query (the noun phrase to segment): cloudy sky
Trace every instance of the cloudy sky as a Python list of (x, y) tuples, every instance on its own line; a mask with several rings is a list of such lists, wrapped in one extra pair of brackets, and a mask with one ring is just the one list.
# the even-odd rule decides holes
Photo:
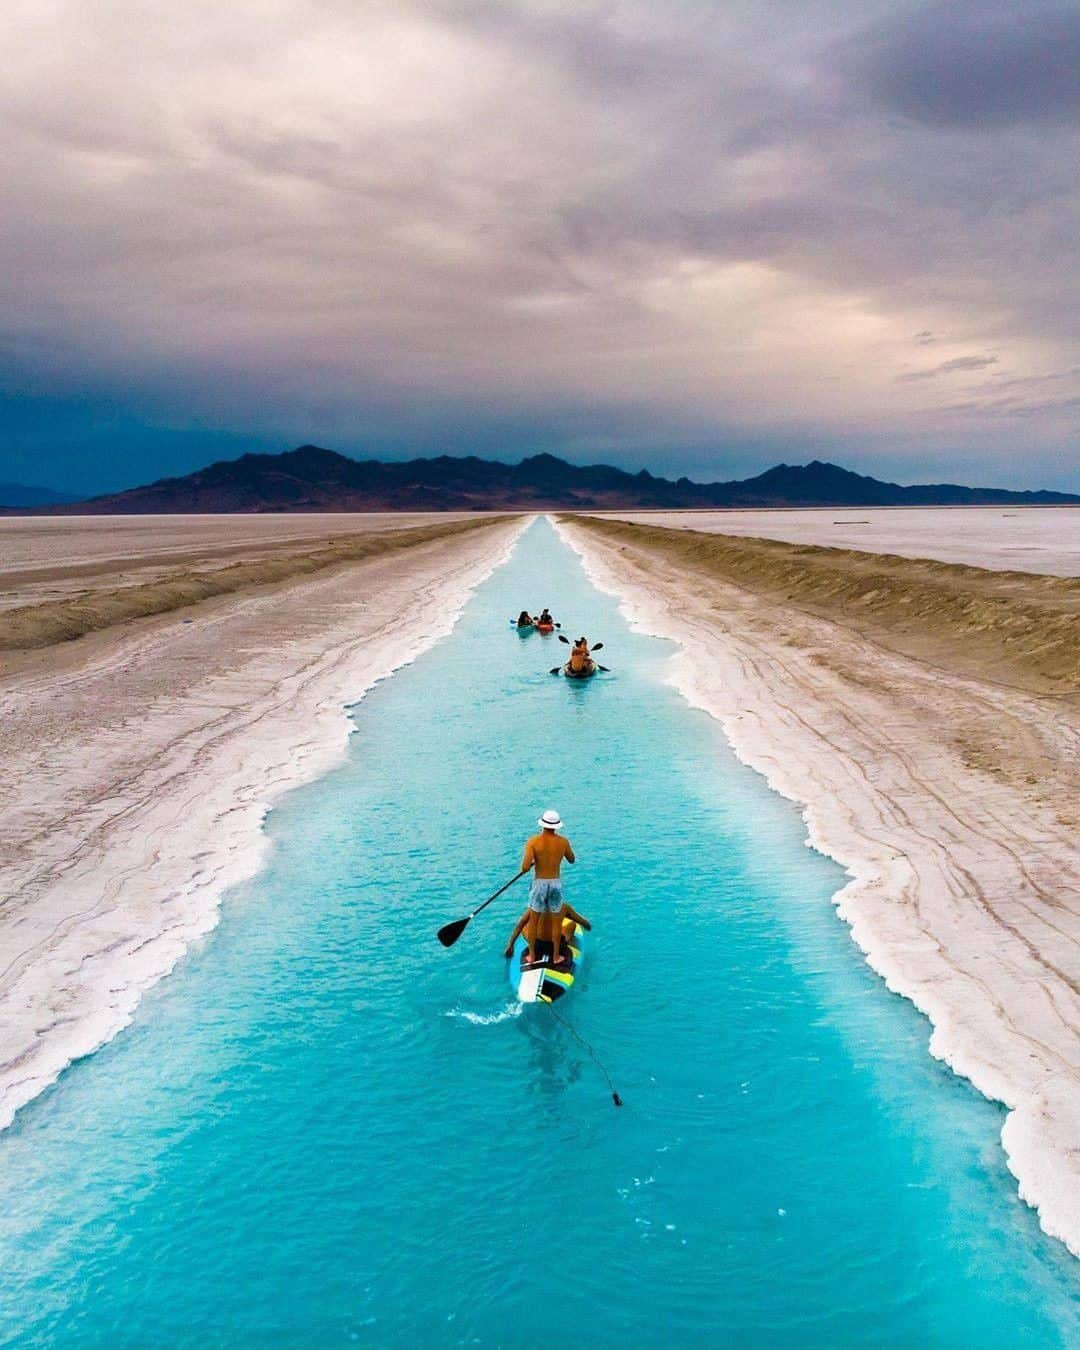
[(824, 457), (886, 477), (1076, 488), (1080, 474), (1080, 4), (985, 0), (908, 3), (904, 0), (227, 0), (3, 0), (0, 24), (0, 478), (90, 491), (128, 485), (251, 449), (284, 449), (307, 439), (353, 454), (478, 453), (511, 460), (539, 450), (702, 478), (740, 476), (778, 462)]

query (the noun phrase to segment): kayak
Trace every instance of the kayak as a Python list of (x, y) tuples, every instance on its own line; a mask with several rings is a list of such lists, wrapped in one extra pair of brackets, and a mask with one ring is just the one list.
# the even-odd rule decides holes
[(597, 672), (598, 667), (596, 663), (590, 660), (580, 671), (575, 671), (571, 669), (569, 662), (563, 666), (562, 672), (566, 678), (575, 679), (584, 679), (589, 678)]
[(527, 624), (519, 624), (513, 620), (509, 621), (510, 626), (515, 628), (519, 634), (524, 633), (529, 633), (533, 631), (535, 627), (533, 623)]
[(536, 623), (535, 626), (538, 632), (549, 634), (554, 631), (555, 624), (550, 624)]
[(583, 931), (573, 920), (566, 918), (563, 922), (563, 950), (569, 952), (569, 959), (553, 969), (550, 965), (551, 941), (537, 941), (536, 952), (540, 960), (533, 966), (526, 965), (527, 943), (523, 935), (519, 936), (515, 944), (513, 955), (508, 963), (508, 973), (511, 986), (517, 999), (523, 1003), (552, 1003), (563, 997), (572, 987), (581, 964), (583, 952)]

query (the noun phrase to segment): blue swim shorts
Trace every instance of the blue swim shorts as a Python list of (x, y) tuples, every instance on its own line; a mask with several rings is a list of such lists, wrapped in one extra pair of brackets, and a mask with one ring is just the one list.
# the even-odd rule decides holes
[(531, 885), (528, 902), (530, 910), (539, 913), (557, 913), (563, 908), (563, 884), (561, 879), (534, 879)]

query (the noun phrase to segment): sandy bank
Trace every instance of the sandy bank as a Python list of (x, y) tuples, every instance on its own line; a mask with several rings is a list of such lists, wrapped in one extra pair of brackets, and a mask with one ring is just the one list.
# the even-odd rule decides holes
[(128, 1022), (143, 990), (171, 969), (193, 940), (214, 926), (223, 890), (257, 870), (264, 840), (260, 825), (271, 802), (285, 790), (326, 770), (343, 753), (350, 727), (344, 705), (447, 633), (472, 589), (505, 557), (523, 522), (501, 518), (383, 538), (357, 558), (339, 558), (315, 571), (231, 592), (176, 613), (105, 629), (73, 642), (10, 656), (0, 680), (0, 720), (6, 771), (0, 787), (0, 1053), (0, 1125), (56, 1078), (67, 1063), (102, 1044)]
[(599, 585), (621, 597), (635, 625), (679, 643), (673, 680), (689, 699), (720, 719), (739, 756), (803, 808), (811, 843), (843, 864), (853, 878), (836, 897), (837, 908), (873, 967), (934, 1022), (930, 1050), (1010, 1110), (1001, 1137), (1023, 1197), (1038, 1209), (1043, 1227), (1080, 1255), (1080, 689), (1076, 660), (1077, 583), (758, 541), (737, 540), (580, 518), (561, 525)]
[(1011, 683), (1036, 692), (1080, 693), (1080, 579), (996, 571), (936, 561), (689, 531), (595, 519), (588, 524), (592, 535), (661, 551), (666, 560), (761, 596), (840, 623), (902, 654), (939, 663), (954, 672)]

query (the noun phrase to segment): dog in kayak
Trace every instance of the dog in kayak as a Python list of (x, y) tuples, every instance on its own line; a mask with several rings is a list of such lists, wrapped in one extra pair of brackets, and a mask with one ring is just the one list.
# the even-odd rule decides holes
[(597, 666), (590, 654), (589, 644), (585, 636), (581, 636), (573, 643), (569, 660), (564, 668), (564, 673), (571, 677), (581, 678), (594, 674)]

